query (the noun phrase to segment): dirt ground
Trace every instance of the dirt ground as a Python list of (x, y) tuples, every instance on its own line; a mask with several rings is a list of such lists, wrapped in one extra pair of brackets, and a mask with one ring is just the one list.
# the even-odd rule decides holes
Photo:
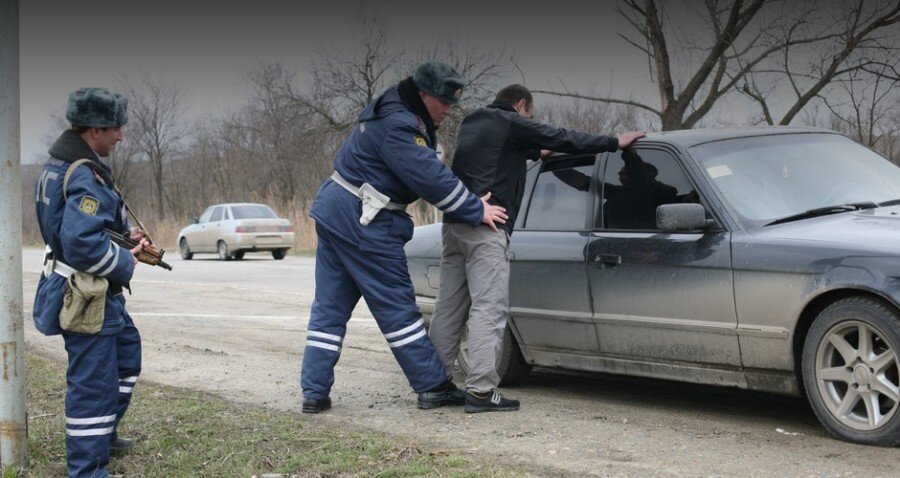
[[(361, 303), (350, 322), (332, 393), (334, 409), (312, 419), (365, 429), (372, 429), (416, 440), (425, 448), (469, 454), (477, 459), (509, 464), (538, 476), (759, 476), (900, 477), (900, 449), (869, 447), (840, 442), (827, 434), (803, 400), (736, 390), (596, 374), (573, 374), (537, 369), (524, 384), (502, 391), (508, 396), (522, 400), (522, 410), (511, 413), (465, 414), (460, 407), (418, 411), (413, 394), (366, 308)], [(263, 254), (247, 254), (245, 261), (220, 262), (207, 255), (183, 262), (172, 255), (173, 272), (142, 266), (135, 277), (127, 304), (143, 336), (143, 380), (214, 392), (234, 401), (293, 411), (300, 410), (299, 372), (310, 306), (314, 292), (313, 259), (293, 256), (278, 262)], [(26, 337), (29, 350), (64, 361), (61, 337), (44, 337), (35, 331), (29, 317), (40, 268), (38, 250), (24, 250)]]

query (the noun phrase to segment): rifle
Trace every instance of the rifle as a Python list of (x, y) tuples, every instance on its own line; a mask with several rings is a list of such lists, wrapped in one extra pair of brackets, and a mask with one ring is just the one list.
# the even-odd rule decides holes
[[(62, 190), (64, 200), (68, 201), (67, 189), (71, 177), (77, 167), (84, 164), (89, 166), (92, 171), (99, 177), (103, 177), (104, 181), (108, 181), (111, 186), (122, 199), (124, 207), (128, 213), (134, 220), (144, 236), (150, 244), (142, 249), (137, 256), (138, 261), (154, 266), (158, 266), (171, 271), (172, 267), (168, 264), (162, 261), (164, 250), (158, 249), (154, 246), (143, 225), (124, 200), (124, 196), (120, 190), (112, 183), (112, 179), (101, 169), (97, 166), (96, 161), (88, 159), (79, 159), (71, 164), (67, 169), (63, 181)], [(104, 227), (104, 231), (108, 234), (112, 241), (120, 246), (132, 249), (138, 246), (139, 242), (109, 229)]]
[[(164, 253), (164, 249), (157, 249), (154, 245), (150, 244), (142, 249), (136, 256), (139, 261), (154, 266), (158, 266), (171, 271), (173, 267), (162, 260)], [(130, 249), (134, 248), (140, 243), (133, 239), (106, 228), (104, 230), (109, 236), (111, 240), (120, 246)]]

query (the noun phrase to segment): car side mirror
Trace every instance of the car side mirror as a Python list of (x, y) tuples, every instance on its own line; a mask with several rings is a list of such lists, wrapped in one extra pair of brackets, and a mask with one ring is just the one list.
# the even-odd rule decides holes
[(671, 232), (705, 230), (715, 222), (706, 218), (706, 211), (703, 205), (694, 203), (686, 204), (667, 204), (658, 206), (656, 212), (656, 223), (658, 229)]
[(191, 219), (191, 223), (194, 224), (198, 224), (199, 222), (199, 218), (197, 217), (192, 217)]

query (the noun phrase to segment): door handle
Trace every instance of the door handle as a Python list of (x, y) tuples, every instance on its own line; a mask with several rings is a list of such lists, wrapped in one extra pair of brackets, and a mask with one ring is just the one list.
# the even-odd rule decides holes
[(622, 264), (622, 259), (620, 255), (612, 254), (596, 254), (593, 259), (593, 263), (601, 267), (608, 266), (613, 267)]

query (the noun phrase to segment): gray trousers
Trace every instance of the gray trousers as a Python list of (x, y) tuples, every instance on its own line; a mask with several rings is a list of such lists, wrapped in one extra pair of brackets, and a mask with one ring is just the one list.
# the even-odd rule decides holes
[(472, 227), (466, 224), (444, 223), (442, 229), (442, 258), (440, 272), (440, 283), (435, 310), (430, 326), (429, 335), (446, 370), (450, 371), (458, 355), (464, 327), (468, 326), (468, 359), (469, 371), (466, 380), (466, 389), (480, 393), (487, 392), (498, 386), (500, 380), (496, 370), (508, 313), (509, 262), (507, 257), (509, 238), (505, 231), (494, 232), (486, 226)]

